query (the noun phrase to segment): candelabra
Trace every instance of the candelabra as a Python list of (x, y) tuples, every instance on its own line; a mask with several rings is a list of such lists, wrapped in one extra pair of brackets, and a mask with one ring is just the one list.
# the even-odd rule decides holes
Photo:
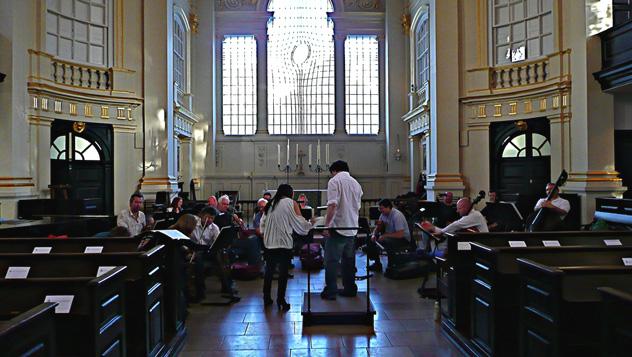
[(285, 172), (286, 176), (286, 184), (289, 184), (289, 176), (290, 172), (293, 172), (298, 170), (298, 165), (295, 165), (294, 169), (292, 169), (291, 164), (290, 166), (289, 161), (286, 165), (282, 166), (279, 164), (277, 165), (280, 172)]
[(321, 195), (319, 189), (320, 191), (320, 177), (321, 173), (329, 170), (329, 164), (325, 164), (324, 168), (319, 161), (317, 162), (315, 166), (309, 165), (308, 167), (310, 172), (315, 172), (317, 175), (317, 186), (316, 186), (318, 191), (317, 200), (317, 206), (321, 206)]

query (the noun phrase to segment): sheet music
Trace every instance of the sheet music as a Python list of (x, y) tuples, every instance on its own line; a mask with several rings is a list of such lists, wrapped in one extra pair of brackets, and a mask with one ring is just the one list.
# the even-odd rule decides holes
[(69, 313), (74, 299), (74, 295), (46, 295), (44, 302), (55, 302), (59, 304), (55, 308), (55, 314), (64, 314)]
[(555, 240), (543, 240), (542, 242), (545, 247), (560, 247), (561, 245), (559, 241)]
[(5, 276), (5, 279), (26, 279), (30, 270), (30, 267), (26, 267), (12, 266), (14, 267), (9, 267)]
[(460, 251), (466, 251), (471, 250), (471, 243), (469, 242), (457, 242), (457, 250)]
[(34, 247), (32, 254), (48, 254), (51, 252), (52, 248), (53, 247)]
[(526, 242), (524, 241), (510, 241), (508, 242), (510, 247), (527, 247)]
[(622, 258), (624, 266), (632, 266), (632, 257), (628, 257), (626, 258)]
[(189, 237), (188, 237), (179, 231), (177, 230), (169, 229), (167, 230), (154, 230), (151, 232), (159, 232), (163, 234), (172, 239), (189, 239)]

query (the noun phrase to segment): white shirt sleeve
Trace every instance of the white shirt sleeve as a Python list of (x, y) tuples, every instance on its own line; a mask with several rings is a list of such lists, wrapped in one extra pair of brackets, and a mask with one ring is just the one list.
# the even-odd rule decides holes
[(338, 206), (340, 198), (340, 193), (339, 186), (334, 178), (333, 178), (329, 181), (327, 191), (327, 200), (328, 198), (327, 205), (329, 205), (334, 204)]
[(563, 210), (567, 213), (570, 211), (570, 204), (568, 200), (560, 198), (559, 198), (554, 201), (555, 206)]
[(534, 211), (539, 209), (543, 207), (542, 206), (546, 200), (545, 198), (542, 198), (538, 200), (534, 208)]

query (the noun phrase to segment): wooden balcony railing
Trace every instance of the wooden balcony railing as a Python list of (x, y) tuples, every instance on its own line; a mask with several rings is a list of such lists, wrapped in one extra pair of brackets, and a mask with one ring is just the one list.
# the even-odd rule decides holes
[(549, 75), (548, 69), (549, 65), (549, 58), (547, 57), (538, 60), (513, 64), (511, 65), (490, 68), (490, 84), (492, 89), (508, 88), (525, 85), (536, 84), (546, 81)]
[(111, 69), (103, 67), (97, 67), (75, 63), (55, 58), (53, 58), (51, 62), (52, 70), (52, 76), (55, 83), (70, 85), (85, 88), (108, 90), (112, 89), (112, 73)]

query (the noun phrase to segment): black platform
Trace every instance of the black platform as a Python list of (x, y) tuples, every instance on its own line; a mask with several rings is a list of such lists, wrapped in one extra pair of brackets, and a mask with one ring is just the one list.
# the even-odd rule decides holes
[(365, 325), (373, 327), (374, 323), (374, 318), (376, 313), (373, 304), (369, 301), (367, 310), (367, 292), (358, 292), (357, 297), (337, 297), (337, 300), (322, 300), (319, 293), (311, 293), (311, 313), (308, 309), (308, 293), (304, 293), (304, 299), (302, 307), (303, 326), (324, 325)]

